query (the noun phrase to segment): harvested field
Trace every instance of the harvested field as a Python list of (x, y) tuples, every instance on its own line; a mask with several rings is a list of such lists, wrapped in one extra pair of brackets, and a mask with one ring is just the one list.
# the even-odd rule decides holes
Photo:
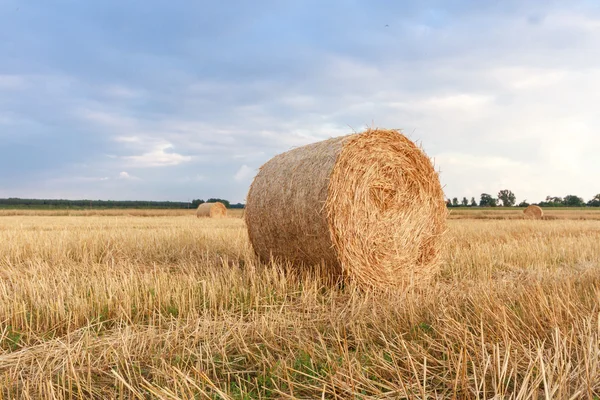
[[(0, 209), (0, 217), (5, 216), (118, 216), (141, 217), (163, 217), (186, 216), (197, 216), (197, 209), (75, 209), (71, 210), (65, 209), (48, 210), (44, 209)], [(228, 217), (241, 218), (243, 215), (243, 209), (227, 209)]]
[[(525, 219), (523, 212), (523, 208), (514, 207), (508, 208), (497, 207), (493, 208), (478, 208), (454, 208), (450, 210), (449, 219), (491, 219), (496, 220), (521, 219)], [(544, 213), (543, 220), (558, 220), (562, 219), (573, 220), (600, 220), (600, 208), (596, 207), (578, 208), (545, 208)]]
[[(590, 398), (600, 395), (600, 223), (592, 213), (576, 211), (556, 220), (449, 220), (448, 241), (442, 252), (442, 267), (429, 285), (383, 295), (361, 290), (351, 285), (331, 287), (318, 272), (283, 273), (283, 265), (262, 265), (251, 250), (242, 218), (197, 220), (192, 209), (185, 215), (154, 216), (102, 215), (79, 216), (19, 215), (0, 216), (0, 392), (4, 398), (232, 398), (381, 398)], [(590, 220), (573, 220), (591, 215)]]

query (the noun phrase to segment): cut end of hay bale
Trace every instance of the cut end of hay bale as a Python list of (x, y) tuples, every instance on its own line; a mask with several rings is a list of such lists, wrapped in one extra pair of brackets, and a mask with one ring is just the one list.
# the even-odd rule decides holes
[(198, 206), (196, 214), (197, 218), (223, 218), (227, 216), (227, 209), (225, 205), (220, 202), (216, 202), (212, 203), (203, 203)]
[(329, 185), (329, 197), (326, 205), (330, 218), (330, 230), (339, 251), (338, 256), (345, 270), (357, 280), (378, 286), (399, 285), (409, 280), (426, 277), (432, 273), (437, 265), (441, 235), (444, 231), (447, 212), (442, 189), (437, 175), (429, 158), (411, 141), (399, 132), (390, 130), (373, 130), (354, 137), (345, 145), (333, 171)]
[(543, 210), (542, 208), (536, 205), (531, 205), (524, 209), (524, 214), (526, 219), (542, 219), (544, 215)]
[(447, 209), (438, 176), (430, 160), (420, 148), (397, 130), (371, 129), (365, 132), (332, 139), (295, 149), (275, 157), (264, 165), (254, 180), (247, 198), (246, 217), (250, 239), (257, 254), (266, 259), (272, 256), (310, 265), (326, 263), (334, 274), (341, 273), (363, 285), (377, 287), (396, 287), (430, 277), (437, 269), (442, 235), (446, 228)]

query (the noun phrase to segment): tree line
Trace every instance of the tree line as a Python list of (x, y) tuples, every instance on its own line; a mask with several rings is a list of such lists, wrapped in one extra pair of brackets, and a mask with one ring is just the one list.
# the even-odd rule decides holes
[(101, 200), (77, 200), (55, 199), (32, 199), (6, 198), (0, 200), (0, 208), (10, 208), (53, 209), (69, 209), (67, 208), (77, 209), (178, 209), (197, 208), (200, 203), (220, 201), (228, 208), (244, 208), (244, 204), (240, 203), (232, 204), (228, 201), (223, 199), (213, 198), (206, 200), (198, 199), (191, 202), (153, 201), (123, 201)]
[(465, 197), (460, 200), (456, 197), (446, 200), (447, 207), (495, 207), (499, 206), (506, 207), (526, 207), (533, 204), (543, 207), (600, 207), (600, 193), (590, 200), (586, 202), (583, 198), (576, 195), (568, 195), (564, 197), (547, 196), (545, 200), (537, 203), (530, 203), (525, 200), (516, 205), (516, 195), (510, 190), (507, 189), (498, 191), (497, 198), (487, 193), (482, 193), (478, 203), (473, 196), (470, 200)]
[[(236, 209), (243, 209), (246, 204), (238, 203), (232, 204), (228, 200), (219, 198), (195, 199), (190, 202), (152, 201), (123, 201), (101, 200), (77, 200), (55, 199), (35, 199), (5, 198), (0, 200), (0, 208), (65, 209), (69, 208), (78, 209), (179, 209), (195, 208), (206, 202), (222, 202), (227, 208)], [(525, 200), (517, 204), (515, 194), (509, 189), (498, 191), (497, 198), (487, 193), (482, 193), (478, 202), (474, 197), (468, 198), (464, 197), (460, 200), (456, 197), (446, 200), (447, 207), (511, 207), (515, 206), (524, 207), (534, 204), (544, 207), (600, 207), (600, 194), (586, 202), (583, 198), (575, 195), (568, 195), (564, 197), (547, 196), (545, 200), (537, 203), (529, 203)]]

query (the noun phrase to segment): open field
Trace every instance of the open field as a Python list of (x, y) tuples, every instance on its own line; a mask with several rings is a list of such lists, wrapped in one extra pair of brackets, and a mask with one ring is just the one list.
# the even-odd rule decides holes
[[(7, 216), (118, 216), (153, 217), (196, 216), (196, 209), (78, 209), (74, 210), (64, 209), (49, 210), (31, 209), (0, 209), (0, 217)], [(232, 217), (242, 217), (244, 209), (228, 209), (228, 215)]]
[[(523, 208), (512, 207), (508, 208), (497, 207), (493, 208), (478, 208), (451, 208), (449, 218), (452, 219), (523, 219)], [(600, 220), (600, 207), (567, 208), (558, 207), (544, 208), (544, 220), (566, 219), (577, 220)]]
[[(193, 209), (81, 209), (74, 210), (60, 209), (55, 210), (19, 209), (0, 209), (0, 217), (5, 216), (133, 216), (140, 217), (195, 216), (197, 211)], [(512, 207), (508, 208), (497, 207), (493, 208), (477, 208), (454, 208), (450, 209), (449, 219), (523, 219), (523, 208)], [(600, 207), (568, 208), (544, 208), (545, 220), (567, 219), (576, 220), (600, 220)], [(236, 218), (242, 218), (244, 209), (228, 209), (228, 216)]]
[(259, 263), (252, 254), (240, 212), (225, 220), (195, 219), (193, 210), (91, 211), (86, 214), (55, 214), (50, 211), (0, 211), (0, 397), (5, 398), (155, 398), (166, 399), (189, 398), (399, 398), (594, 399), (600, 396), (600, 216), (595, 210), (556, 211), (557, 219), (534, 221), (493, 218), (518, 211), (467, 210), (488, 215), (475, 218), (451, 216), (441, 271), (427, 287), (411, 287), (385, 294), (362, 291), (352, 285), (332, 285), (321, 272), (284, 273), (284, 265)]

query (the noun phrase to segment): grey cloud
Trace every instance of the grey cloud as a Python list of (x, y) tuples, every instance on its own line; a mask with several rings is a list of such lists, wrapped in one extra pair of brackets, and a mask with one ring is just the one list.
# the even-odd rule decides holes
[[(24, 58), (60, 70), (62, 74), (44, 75), (48, 71), (35, 71), (25, 81), (0, 80), (22, 95), (0, 96), (0, 127), (12, 123), (24, 139), (12, 139), (9, 150), (29, 154), (36, 173), (20, 172), (20, 178), (41, 179), (52, 174), (71, 174), (75, 164), (85, 160), (89, 176), (115, 176), (124, 169), (141, 180), (127, 187), (112, 179), (88, 190), (103, 196), (138, 198), (228, 197), (238, 202), (244, 199), (251, 173), (236, 181), (239, 171), (254, 171), (273, 155), (290, 148), (374, 125), (403, 129), (411, 138), (421, 141), (428, 154), (437, 159), (448, 196), (476, 196), (483, 191), (492, 193), (508, 185), (520, 197), (538, 201), (550, 192), (574, 192), (587, 197), (593, 195), (588, 176), (600, 172), (593, 160), (600, 147), (596, 132), (600, 57), (595, 50), (598, 39), (598, 10), (556, 2), (477, 2), (439, 2), (383, 4), (379, 3), (298, 4), (269, 2), (270, 7), (246, 6), (236, 14), (224, 8), (195, 4), (186, 10), (179, 1), (136, 18), (142, 7), (109, 3), (105, 5), (77, 6), (70, 16), (51, 14), (59, 21), (92, 21), (91, 15), (102, 15), (87, 26), (79, 22), (60, 28), (41, 20), (43, 7), (25, 20), (41, 24), (37, 34), (25, 37), (25, 51), (6, 43), (0, 47), (8, 52), (5, 77), (25, 69)], [(71, 53), (39, 50), (62, 40)], [(23, 158), (16, 155), (0, 164), (4, 169)], [(65, 193), (77, 193), (77, 187), (64, 186)], [(174, 29), (153, 30), (157, 24)], [(56, 152), (41, 155), (46, 147)], [(5, 178), (3, 185), (17, 185)], [(44, 165), (52, 170), (41, 174)], [(76, 31), (82, 38), (69, 37)]]

